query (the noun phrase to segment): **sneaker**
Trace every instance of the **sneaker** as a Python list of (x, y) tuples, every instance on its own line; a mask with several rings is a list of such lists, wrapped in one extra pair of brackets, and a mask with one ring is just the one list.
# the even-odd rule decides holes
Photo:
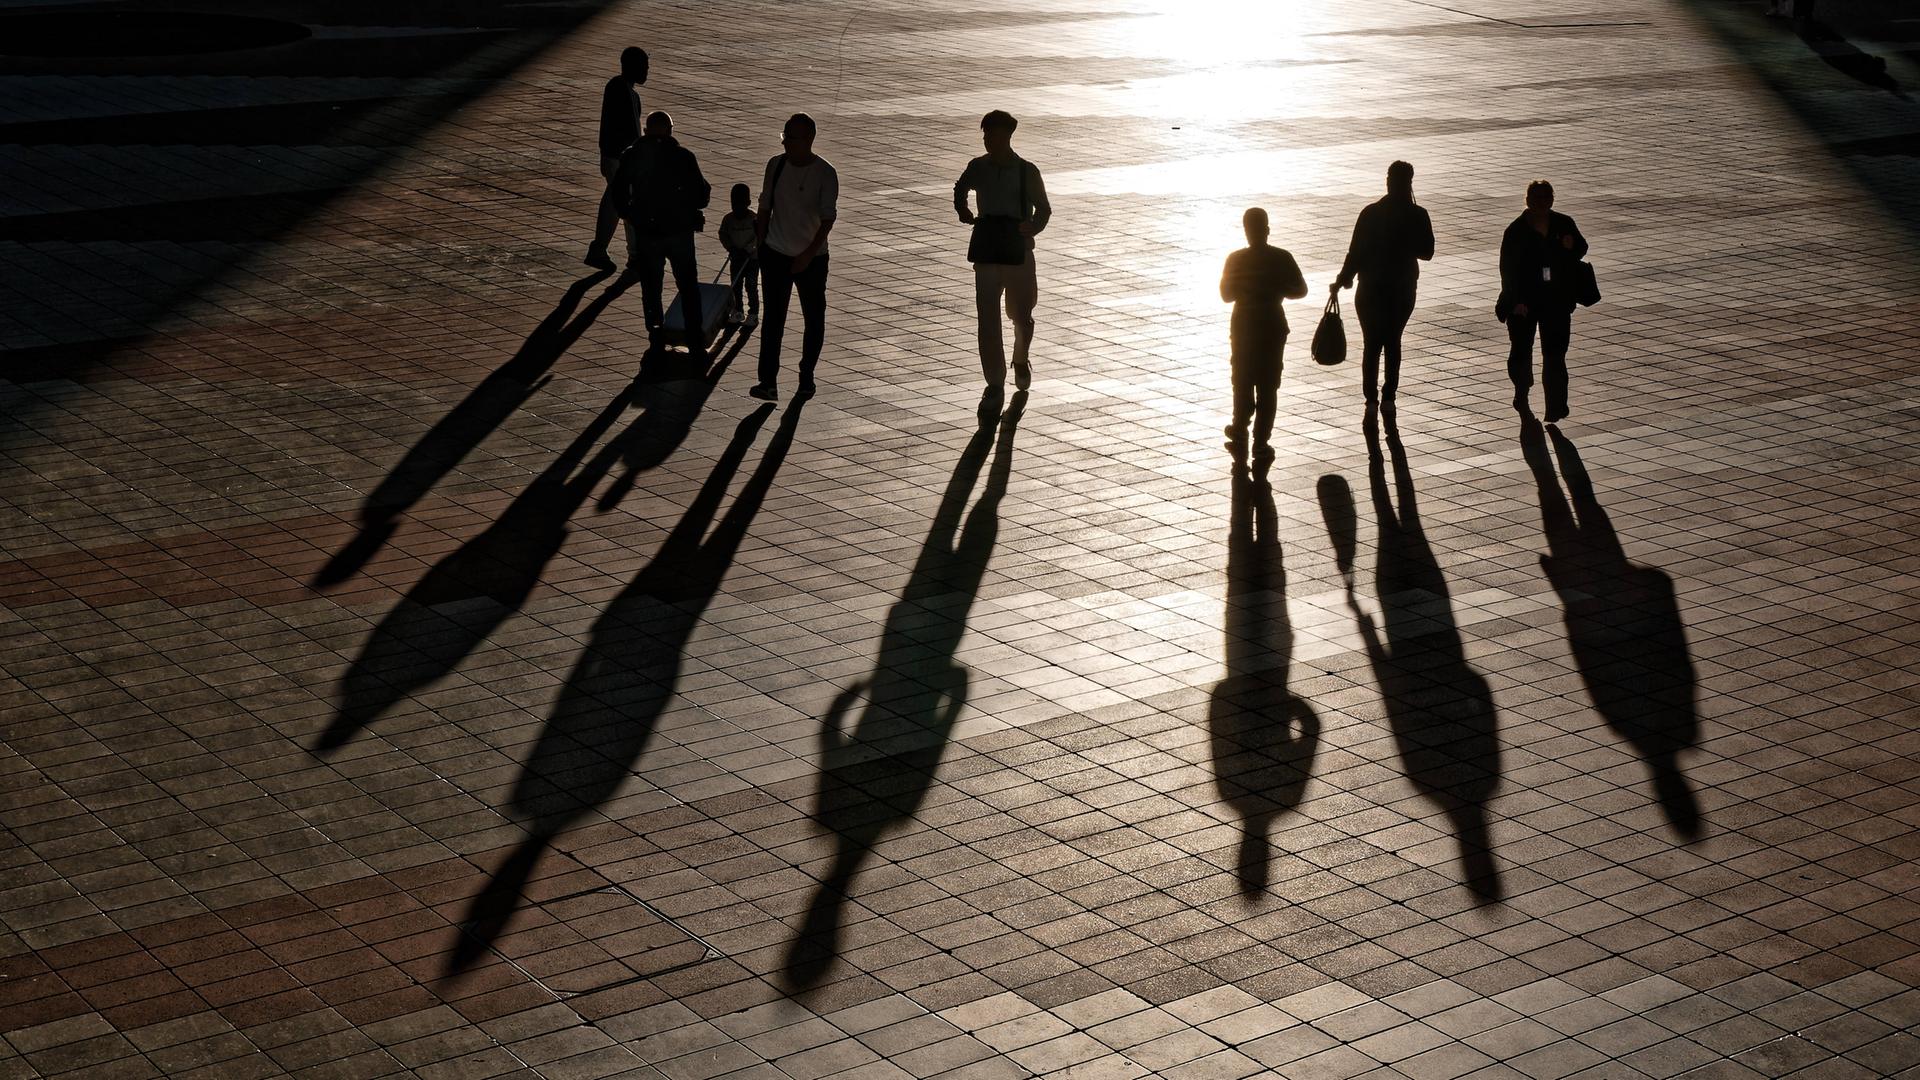
[(1244, 444), (1247, 432), (1244, 426), (1229, 424), (1223, 428), (1224, 435), (1231, 441)]
[(1568, 410), (1562, 406), (1562, 408), (1552, 409), (1547, 412), (1545, 416), (1545, 422), (1550, 424), (1555, 423), (1566, 418), (1569, 414)]
[(772, 401), (777, 400), (778, 395), (775, 387), (765, 384), (757, 384), (749, 389), (749, 395), (759, 400)]
[(1268, 462), (1274, 459), (1275, 453), (1272, 447), (1266, 443), (1260, 443), (1253, 449), (1253, 457), (1256, 462)]
[(816, 385), (811, 379), (800, 381), (794, 396), (796, 401), (811, 398), (816, 392)]
[(607, 253), (605, 249), (590, 247), (582, 261), (585, 265), (598, 270), (609, 271), (616, 269), (616, 265)]
[(1016, 389), (1025, 390), (1029, 388), (1031, 383), (1031, 368), (1029, 363), (1022, 361), (1013, 363), (1013, 370)]
[(730, 327), (739, 327), (745, 322), (745, 318), (739, 311), (730, 311), (726, 317), (726, 325)]

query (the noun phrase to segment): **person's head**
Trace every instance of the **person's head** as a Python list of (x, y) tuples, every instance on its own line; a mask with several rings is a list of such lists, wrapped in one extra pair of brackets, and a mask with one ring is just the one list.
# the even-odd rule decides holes
[(661, 138), (670, 137), (672, 133), (672, 119), (669, 113), (662, 111), (653, 111), (646, 117), (644, 127), (644, 135), (651, 138)]
[(638, 47), (628, 47), (622, 51), (620, 58), (622, 74), (630, 81), (636, 83), (644, 83), (648, 75), (649, 60), (646, 51)]
[(1414, 170), (1411, 164), (1402, 160), (1396, 160), (1387, 169), (1387, 190), (1389, 194), (1403, 198), (1411, 198)]
[(737, 183), (732, 186), (730, 194), (731, 198), (731, 205), (734, 211), (739, 212), (747, 210), (751, 199), (751, 190), (748, 184), (742, 183)]
[(792, 114), (784, 126), (782, 140), (783, 146), (788, 154), (804, 158), (811, 155), (813, 144), (817, 134), (817, 126), (813, 118), (804, 112)]
[(1017, 127), (1017, 120), (1008, 112), (996, 109), (984, 115), (980, 124), (983, 134), (983, 143), (989, 153), (1001, 153), (1009, 149), (1012, 136)]
[(1260, 207), (1248, 208), (1243, 215), (1243, 225), (1249, 245), (1258, 246), (1266, 243), (1270, 232), (1269, 217), (1267, 211)]
[(1545, 211), (1550, 209), (1554, 202), (1554, 193), (1552, 185), (1544, 180), (1534, 180), (1528, 185), (1525, 198), (1526, 206), (1531, 210)]

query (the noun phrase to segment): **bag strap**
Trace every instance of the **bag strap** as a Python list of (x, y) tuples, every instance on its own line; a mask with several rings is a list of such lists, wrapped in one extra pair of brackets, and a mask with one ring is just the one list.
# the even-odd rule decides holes
[(1338, 317), (1340, 314), (1339, 292), (1335, 291), (1330, 294), (1328, 302), (1323, 311), (1324, 314), (1330, 314)]
[(786, 156), (784, 152), (775, 162), (772, 179), (768, 184), (766, 196), (768, 218), (770, 227), (777, 195), (777, 187), (786, 163)]

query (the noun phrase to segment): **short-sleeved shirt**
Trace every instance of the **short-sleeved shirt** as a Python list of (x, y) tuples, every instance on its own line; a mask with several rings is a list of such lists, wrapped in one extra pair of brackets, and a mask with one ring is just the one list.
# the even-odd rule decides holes
[[(785, 155), (778, 155), (768, 161), (758, 203), (760, 210), (772, 207), (764, 245), (769, 251), (788, 256), (797, 255), (812, 242), (822, 223), (835, 221), (837, 213), (838, 180), (836, 170), (826, 159), (817, 155), (804, 167), (790, 162), (780, 167)], [(827, 254), (827, 244), (823, 241), (817, 254)], [(774, 186), (776, 170), (779, 174), (777, 191)]]

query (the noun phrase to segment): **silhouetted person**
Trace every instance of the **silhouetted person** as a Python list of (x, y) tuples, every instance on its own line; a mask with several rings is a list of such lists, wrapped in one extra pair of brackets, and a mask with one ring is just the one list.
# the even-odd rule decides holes
[(818, 127), (807, 113), (795, 113), (783, 128), (783, 153), (771, 159), (766, 167), (756, 220), (765, 305), (761, 336), (759, 382), (749, 391), (754, 398), (776, 400), (780, 355), (790, 297), (797, 291), (804, 321), (804, 331), (797, 392), (804, 398), (815, 391), (814, 373), (824, 344), (829, 235), (837, 216), (838, 178), (832, 164), (812, 151)]
[(1233, 480), (1227, 566), (1225, 637), (1225, 676), (1211, 694), (1208, 722), (1215, 780), (1223, 800), (1244, 819), (1237, 873), (1243, 892), (1251, 897), (1265, 888), (1270, 879), (1269, 837), (1273, 820), (1299, 804), (1316, 752), (1321, 724), (1310, 707), (1288, 689), (1292, 637), (1277, 516), (1270, 486), (1236, 471)]
[[(873, 676), (838, 695), (822, 722), (820, 788), (816, 819), (834, 834), (835, 857), (788, 955), (786, 971), (801, 986), (815, 982), (835, 955), (842, 909), (853, 880), (882, 834), (896, 823), (912, 819), (927, 795), (967, 693), (968, 671), (954, 659), (997, 538), (998, 508), (1010, 480), (1014, 431), (1027, 398), (1016, 392), (1004, 416), (985, 414), (950, 480), (900, 598), (889, 610)], [(994, 461), (980, 498), (969, 512), (966, 505), (991, 448)], [(868, 701), (850, 734), (842, 731), (842, 721), (863, 692)]]
[[(643, 108), (637, 87), (645, 83), (648, 75), (648, 55), (642, 48), (630, 47), (621, 52), (621, 73), (609, 80), (603, 91), (598, 136), (601, 174), (608, 182), (599, 204), (594, 238), (583, 260), (588, 265), (605, 271), (616, 268), (607, 251), (620, 216), (620, 205), (612, 185), (621, 154), (641, 137)], [(633, 236), (629, 229), (629, 255), (631, 259)]]
[(658, 110), (647, 117), (645, 135), (623, 153), (613, 184), (622, 199), (623, 213), (635, 235), (635, 256), (628, 269), (640, 278), (646, 324), (657, 345), (664, 327), (663, 304), (663, 263), (670, 263), (683, 307), (686, 344), (695, 357), (705, 356), (703, 315), (693, 237), (703, 224), (701, 211), (710, 201), (710, 186), (701, 174), (695, 155), (673, 138), (671, 116)]
[(467, 921), (470, 932), (455, 949), (454, 969), (470, 964), (510, 917), (536, 861), (556, 836), (614, 796), (629, 779), (661, 715), (674, 699), (688, 641), (717, 592), (793, 441), (800, 414), (798, 405), (790, 407), (753, 473), (717, 524), (713, 522), (729, 486), (772, 408), (760, 408), (742, 420), (714, 470), (648, 565), (603, 609), (512, 789), (509, 807), (528, 829), (527, 837), (472, 903)]
[(1482, 898), (1498, 899), (1503, 891), (1491, 852), (1486, 803), (1500, 782), (1500, 748), (1488, 682), (1467, 663), (1463, 640), (1452, 609), (1448, 582), (1423, 532), (1405, 453), (1390, 418), (1387, 423), (1387, 444), (1392, 456), (1393, 486), (1389, 488), (1378, 425), (1370, 421), (1364, 426), (1369, 452), (1369, 481), (1378, 532), (1376, 586), (1382, 617), (1380, 625), (1360, 608), (1355, 597), (1352, 554), (1354, 509), (1343, 477), (1322, 478), (1321, 503), (1346, 581), (1348, 605), (1356, 617), (1406, 776), (1419, 792), (1443, 810), (1458, 839), (1468, 887)]
[(1510, 340), (1508, 374), (1515, 388), (1514, 407), (1527, 412), (1528, 392), (1533, 382), (1533, 341), (1537, 330), (1539, 336), (1548, 423), (1555, 422), (1568, 416), (1568, 375), (1566, 365), (1572, 312), (1576, 304), (1574, 291), (1575, 267), (1587, 254), (1588, 245), (1571, 217), (1551, 211), (1555, 194), (1549, 182), (1535, 179), (1527, 188), (1525, 210), (1504, 232), (1500, 255), (1501, 292), (1495, 314), (1506, 323)]
[(1275, 415), (1277, 392), (1282, 376), (1283, 349), (1289, 332), (1282, 299), (1304, 297), (1308, 287), (1291, 253), (1269, 244), (1269, 220), (1266, 210), (1255, 207), (1244, 212), (1243, 224), (1248, 246), (1227, 256), (1220, 286), (1221, 298), (1234, 305), (1230, 325), (1233, 403), (1232, 422), (1224, 428), (1228, 448), (1239, 461), (1247, 456), (1248, 419), (1253, 418), (1254, 458), (1259, 463), (1270, 462), (1274, 454), (1269, 441)]
[[(990, 390), (1004, 387), (1007, 363), (1001, 330), (1001, 302), (1015, 330), (1012, 363), (1016, 388), (1026, 390), (1031, 384), (1029, 353), (1034, 331), (1033, 312), (1038, 298), (1033, 238), (1045, 228), (1052, 214), (1039, 169), (1010, 149), (1018, 121), (1004, 110), (993, 110), (982, 117), (981, 126), (986, 153), (970, 160), (954, 188), (954, 207), (961, 223), (973, 226), (974, 235), (968, 250), (975, 274), (978, 345), (983, 375)], [(978, 205), (977, 214), (968, 204), (969, 191)]]
[[(1696, 743), (1699, 728), (1695, 703), (1696, 678), (1672, 580), (1659, 569), (1630, 563), (1573, 444), (1556, 429), (1543, 429), (1529, 417), (1522, 423), (1522, 449), (1536, 480), (1549, 553), (1540, 562), (1562, 602), (1571, 651), (1597, 709), (1615, 731), (1630, 742), (1651, 767), (1656, 795), (1675, 829), (1688, 838), (1700, 835), (1702, 813), (1678, 763), (1678, 754)], [(1560, 462), (1558, 478), (1548, 448), (1548, 435)]]
[[(1358, 281), (1354, 307), (1362, 329), (1363, 389), (1365, 400), (1389, 409), (1394, 405), (1402, 358), (1402, 337), (1415, 305), (1420, 262), (1434, 257), (1434, 241), (1429, 213), (1413, 201), (1413, 167), (1405, 161), (1394, 161), (1387, 171), (1387, 194), (1364, 208), (1358, 218), (1343, 266), (1330, 291), (1336, 292)], [(1385, 352), (1384, 381), (1380, 381), (1379, 362)]]
[[(758, 254), (755, 215), (751, 208), (751, 189), (746, 183), (734, 184), (730, 191), (731, 210), (721, 221), (718, 231), (720, 241), (729, 258), (731, 274), (731, 297), (728, 321), (732, 326), (758, 318), (760, 306)], [(750, 302), (750, 307), (744, 306), (743, 301)]]

